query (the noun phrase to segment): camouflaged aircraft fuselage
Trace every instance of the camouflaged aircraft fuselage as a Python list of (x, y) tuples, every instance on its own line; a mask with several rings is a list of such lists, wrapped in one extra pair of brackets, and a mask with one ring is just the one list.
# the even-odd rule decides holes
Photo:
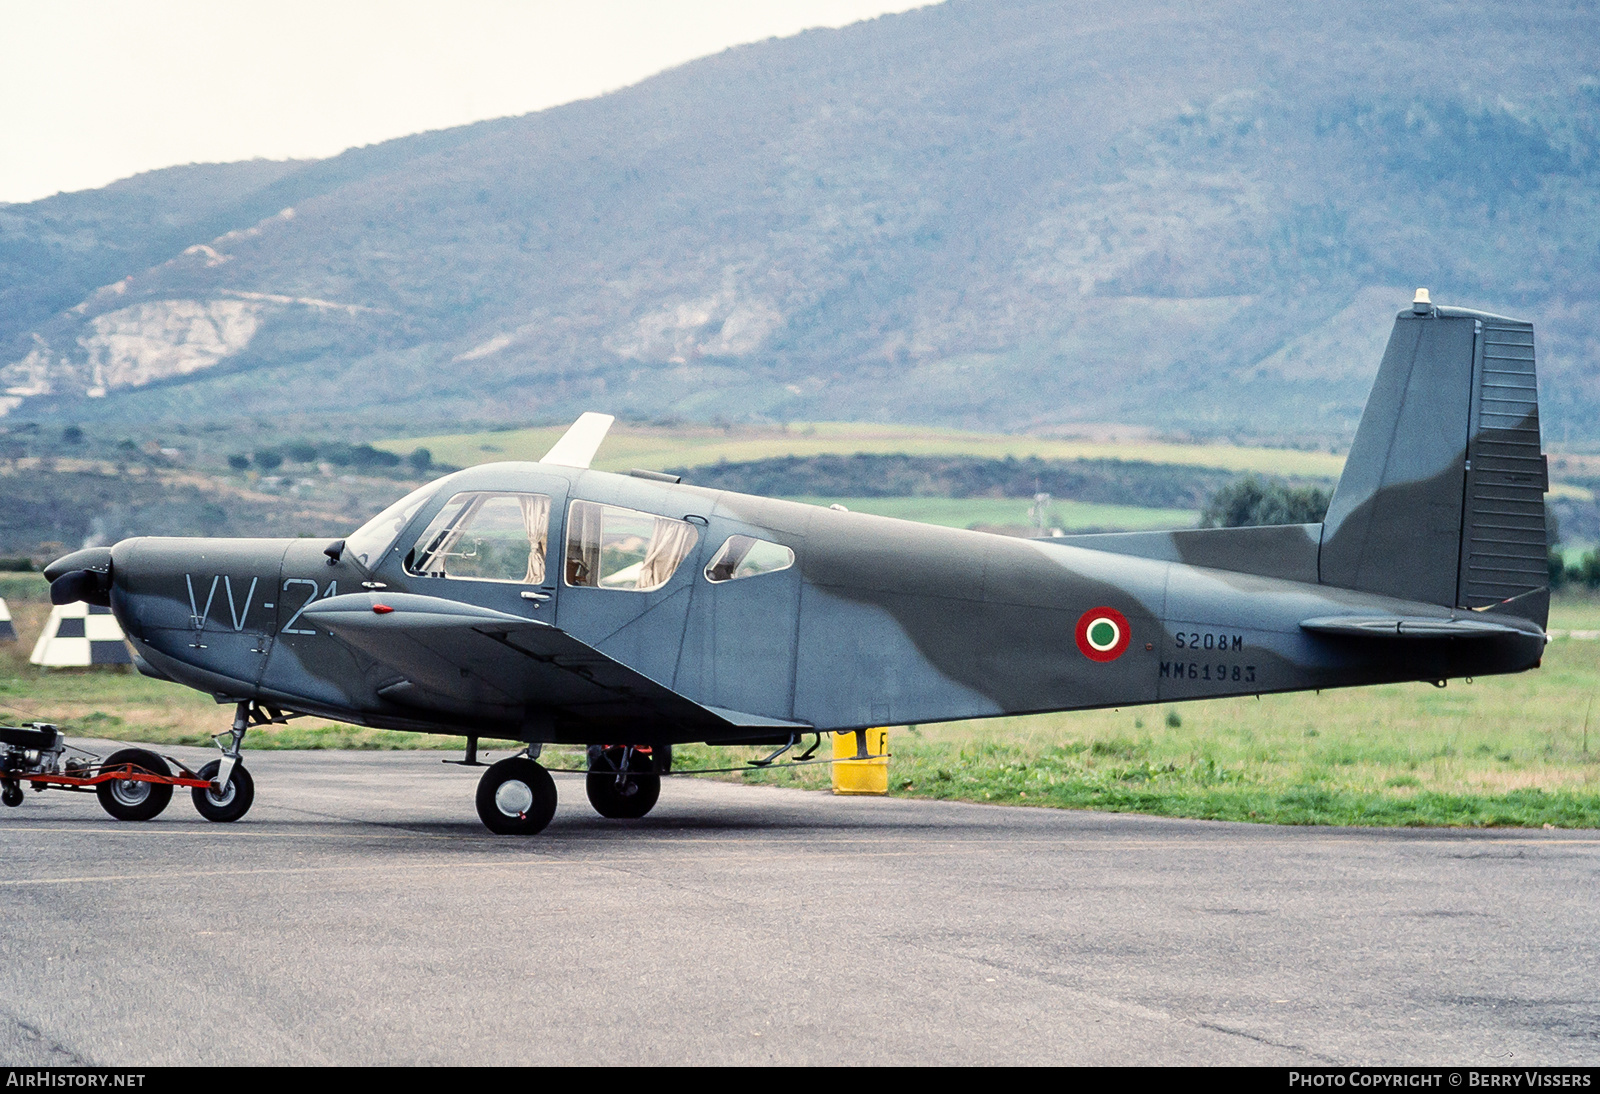
[[(363, 562), (321, 540), (139, 538), (73, 555), (51, 568), (110, 603), (148, 673), (237, 701), (387, 728), (573, 743), (781, 740), (801, 729), (831, 730), (1521, 671), (1538, 665), (1545, 642), (1544, 462), (1540, 452), (1530, 325), (1483, 313), (1427, 306), (1402, 312), (1325, 524), (1028, 539), (952, 529), (548, 463), (497, 463), (441, 478), (388, 544)], [(486, 546), (462, 547), (452, 515), (518, 498), (542, 562), (519, 580), (482, 580), (456, 571), (485, 566)], [(631, 567), (595, 578), (610, 552), (642, 551)], [(769, 561), (735, 573), (736, 552)]]

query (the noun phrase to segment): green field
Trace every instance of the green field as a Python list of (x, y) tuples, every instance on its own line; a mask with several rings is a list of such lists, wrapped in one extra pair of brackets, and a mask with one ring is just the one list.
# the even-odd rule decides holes
[[(721, 461), (738, 462), (791, 456), (846, 455), (857, 453), (921, 456), (968, 456), (993, 459), (1114, 460), (1251, 472), (1280, 477), (1338, 479), (1345, 456), (1326, 452), (1218, 444), (1188, 444), (1149, 440), (1099, 440), (982, 433), (932, 427), (869, 423), (819, 422), (769, 427), (736, 426), (724, 429), (704, 426), (653, 427), (620, 423), (613, 427), (593, 464), (597, 469), (611, 471), (697, 466)], [(462, 467), (501, 460), (538, 460), (565, 431), (565, 425), (529, 429), (421, 436), (374, 442), (374, 446), (404, 456), (423, 446), (437, 462)], [(1551, 482), (1551, 495), (1591, 501), (1593, 490), (1568, 482)], [(1572, 473), (1587, 473), (1587, 464), (1572, 468)]]
[[(616, 424), (599, 451), (593, 466), (602, 470), (654, 469), (783, 457), (862, 453), (931, 456), (963, 455), (987, 458), (1108, 459), (1211, 468), (1307, 478), (1336, 478), (1343, 466), (1343, 456), (1322, 452), (1206, 444), (1184, 444), (1145, 440), (1107, 441), (988, 434), (930, 427), (860, 423), (823, 422), (775, 427), (656, 427)], [(375, 442), (375, 446), (403, 455), (426, 446), (435, 460), (460, 467), (501, 460), (538, 460), (566, 430), (561, 427), (415, 437)]]
[[(1313, 693), (901, 728), (891, 732), (891, 788), (899, 796), (1088, 808), (1190, 817), (1298, 824), (1600, 826), (1600, 713), (1594, 702), (1600, 675), (1600, 643), (1568, 640), (1552, 643), (1543, 669), (1516, 677), (1455, 681), (1442, 690), (1421, 683)], [(820, 788), (827, 785), (826, 769), (802, 769), (753, 779)]]
[[(852, 511), (957, 528), (1016, 526), (1029, 525), (1029, 499), (993, 498), (893, 497), (887, 498), (833, 498), (806, 496), (786, 499), (816, 505), (841, 504)], [(1105, 505), (1058, 500), (1051, 503), (1049, 526), (1071, 531), (1086, 530), (1144, 530), (1194, 527), (1200, 513), (1191, 510)]]
[[(895, 728), (890, 736), (892, 793), (899, 796), (1141, 812), (1164, 815), (1288, 823), (1600, 827), (1600, 642), (1558, 639), (1549, 646), (1543, 669), (1515, 676), (1452, 682), (1445, 690), (1419, 684)], [(84, 736), (162, 743), (202, 744), (227, 726), (231, 712), (200, 694), (123, 672), (100, 670), (41, 672), (25, 663), (47, 610), (43, 580), (34, 575), (0, 575), (0, 594), (8, 599), (24, 641), (0, 649), (0, 718), (59, 721)], [(362, 729), (308, 719), (249, 735), (250, 748), (460, 748), (462, 740)], [(1600, 631), (1600, 600), (1585, 595), (1558, 599), (1550, 624), (1553, 631)], [(828, 786), (827, 766), (721, 777), (812, 788)], [(678, 767), (726, 766), (760, 751), (687, 746), (677, 750)], [(550, 766), (577, 766), (581, 758), (574, 750), (550, 749)]]

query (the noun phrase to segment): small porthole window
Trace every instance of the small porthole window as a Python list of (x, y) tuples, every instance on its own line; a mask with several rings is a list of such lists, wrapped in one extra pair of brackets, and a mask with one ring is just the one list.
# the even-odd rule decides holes
[(713, 584), (776, 572), (790, 568), (795, 562), (795, 553), (786, 546), (743, 535), (734, 535), (725, 542), (705, 570), (705, 577)]

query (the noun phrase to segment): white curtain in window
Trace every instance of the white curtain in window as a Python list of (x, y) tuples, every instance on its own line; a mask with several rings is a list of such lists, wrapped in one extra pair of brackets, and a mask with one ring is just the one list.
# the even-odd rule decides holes
[(530, 547), (526, 573), (523, 580), (525, 584), (542, 584), (545, 579), (550, 498), (544, 495), (516, 494), (520, 506), (524, 527), (528, 536)]
[(654, 522), (652, 539), (641, 567), (636, 588), (642, 591), (658, 588), (667, 582), (697, 541), (698, 536), (693, 526), (688, 523), (668, 518), (657, 517)]

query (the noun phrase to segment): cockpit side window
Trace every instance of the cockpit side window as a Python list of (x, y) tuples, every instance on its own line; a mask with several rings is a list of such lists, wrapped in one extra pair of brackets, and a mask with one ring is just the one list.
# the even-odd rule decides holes
[(777, 572), (791, 567), (795, 560), (795, 553), (786, 546), (744, 535), (735, 535), (726, 540), (706, 568), (705, 576), (712, 584)]
[(565, 575), (566, 585), (646, 592), (660, 588), (668, 582), (698, 541), (698, 531), (687, 522), (619, 507), (576, 500), (569, 506)]
[(433, 482), (410, 493), (384, 510), (346, 538), (344, 556), (352, 559), (370, 571), (378, 565), (386, 552), (418, 511), (436, 492), (437, 484)]
[(504, 582), (534, 585), (545, 583), (551, 498), (543, 494), (475, 491), (455, 494), (440, 510), (406, 556), (406, 571), (417, 576)]

